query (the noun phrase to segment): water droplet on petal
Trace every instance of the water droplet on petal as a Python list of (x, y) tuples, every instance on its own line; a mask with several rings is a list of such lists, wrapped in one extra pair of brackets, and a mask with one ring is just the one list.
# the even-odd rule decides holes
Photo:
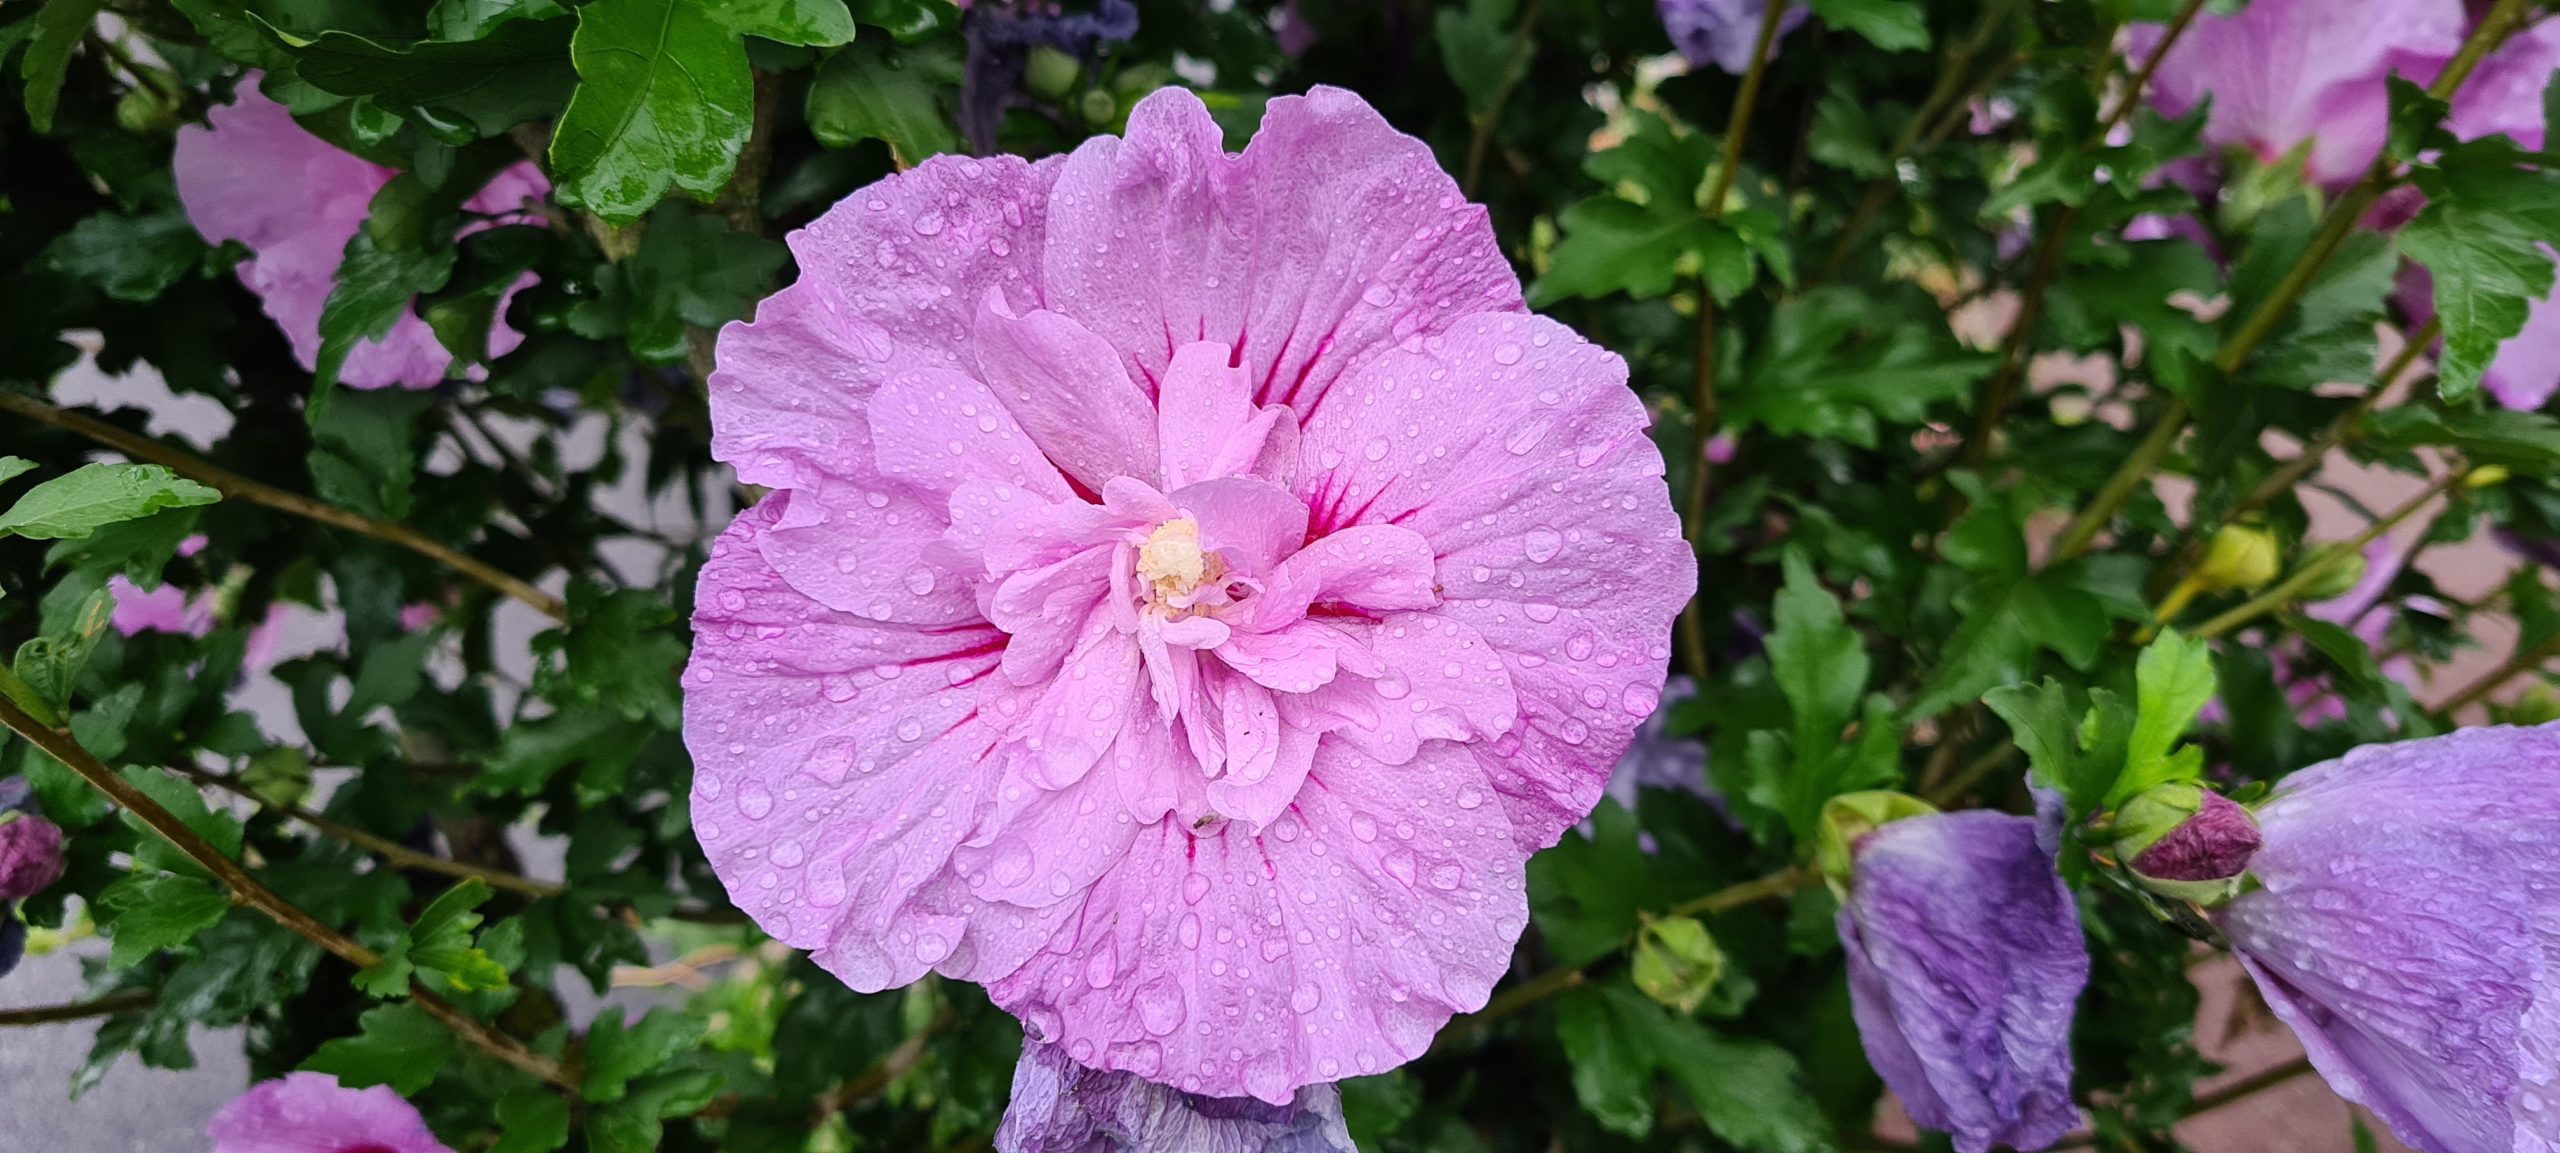
[(1542, 563), (1551, 559), (1561, 551), (1564, 542), (1562, 536), (1554, 530), (1542, 527), (1530, 530), (1523, 536), (1524, 553), (1530, 561)]

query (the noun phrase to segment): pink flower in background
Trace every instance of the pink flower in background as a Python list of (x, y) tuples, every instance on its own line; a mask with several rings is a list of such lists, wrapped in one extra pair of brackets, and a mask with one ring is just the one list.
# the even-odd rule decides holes
[(297, 1071), (256, 1085), (218, 1111), (207, 1126), (213, 1153), (452, 1153), (424, 1124), (417, 1110), (386, 1085), (354, 1090), (341, 1086), (333, 1075)]
[(790, 239), (804, 276), (722, 333), (711, 389), (717, 456), (772, 493), (721, 536), (701, 576), (685, 702), (696, 834), (739, 907), (861, 991), (937, 972), (975, 982), (1081, 1065), (1135, 1073), (1198, 1094), (1288, 1102), (1300, 1085), (1383, 1070), (1419, 1054), (1449, 1015), (1482, 1006), (1526, 923), (1524, 861), (1586, 815), (1664, 683), (1668, 627), (1696, 576), (1622, 361), (1528, 313), (1487, 221), (1415, 142), (1348, 92), (1274, 99), (1250, 148), (1233, 156), (1196, 96), (1167, 88), (1134, 109), (1127, 133), (1042, 162), (941, 156), (861, 191)]
[[(237, 272), (283, 331), (304, 369), (315, 368), (320, 348), (319, 319), (347, 243), (367, 219), (371, 199), (396, 173), (340, 150), (296, 124), (286, 109), (258, 92), (255, 73), (241, 81), (235, 103), (210, 110), (208, 127), (181, 127), (172, 164), (180, 197), (196, 229), (211, 243), (238, 240), (254, 254)], [(411, 311), (379, 340), (364, 342), (349, 354), (339, 379), (354, 388), (430, 387), (444, 379), (452, 359), (426, 324)], [(549, 184), (529, 161), (506, 168), (465, 205), (470, 212), (493, 215), (517, 212), (526, 200), (547, 197)], [(524, 339), (503, 322), (504, 298), (490, 336), (490, 355), (504, 355)], [(533, 280), (528, 276), (508, 292), (507, 298)]]
[[(2356, 180), (2382, 149), (2388, 129), (2387, 78), (2395, 72), (2419, 84), (2430, 81), (2462, 41), (2466, 20), (2461, 0), (2255, 0), (2232, 16), (2201, 15), (2175, 44), (2150, 84), (2151, 100), (2165, 115), (2184, 116), (2210, 96), (2204, 139), (2211, 147), (2244, 147), (2268, 162), (2310, 140), (2306, 174), (2314, 183), (2335, 186)], [(2125, 52), (2137, 60), (2154, 50), (2164, 29), (2157, 24), (2128, 27)]]

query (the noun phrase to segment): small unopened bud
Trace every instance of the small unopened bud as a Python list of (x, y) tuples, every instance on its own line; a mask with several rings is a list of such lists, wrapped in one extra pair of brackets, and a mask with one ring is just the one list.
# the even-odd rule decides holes
[(2195, 575), (2199, 584), (2208, 589), (2256, 589), (2274, 579), (2280, 570), (2279, 548), (2273, 535), (2263, 529), (2240, 525), (2226, 525), (2217, 531)]
[(1701, 922), (1689, 917), (1671, 917), (1648, 921), (1637, 932), (1630, 973), (1636, 986), (1650, 998), (1685, 1014), (1695, 1011), (1717, 984), (1725, 968), (1725, 956)]
[(1024, 84), (1027, 91), (1052, 101), (1064, 96), (1073, 85), (1081, 70), (1081, 63), (1074, 57), (1051, 46), (1039, 45), (1031, 49), (1025, 63)]
[(1088, 122), (1097, 125), (1108, 125), (1116, 121), (1120, 112), (1119, 102), (1111, 93), (1098, 89), (1086, 91), (1080, 102), (1080, 112)]
[(2210, 906), (2221, 904), (2236, 896), (2250, 861), (2263, 842), (2256, 821), (2245, 808), (2217, 793), (2194, 784), (2178, 783), (2155, 786), (2122, 805), (2112, 821), (2117, 837), (2113, 849), (2117, 858), (2142, 886), (2158, 894)]
[(2511, 475), (2510, 470), (2504, 466), (2496, 465), (2485, 465), (2474, 468), (2464, 477), (2463, 485), (2474, 490), (2496, 486), (2505, 482)]
[(2328, 600), (2351, 592), (2362, 582), (2367, 570), (2367, 560), (2361, 551), (2348, 548), (2344, 542), (2332, 542), (2319, 547), (2306, 562), (2306, 569), (2317, 567), (2317, 575), (2301, 591), (2301, 599), (2308, 601)]
[(1859, 840), (1882, 825), (1905, 818), (1933, 814), (1940, 811), (1921, 799), (1902, 793), (1882, 790), (1841, 794), (1825, 804), (1816, 832), (1815, 866), (1831, 884), (1838, 888), (1846, 887), (1854, 865), (1854, 847)]
[(59, 880), (64, 868), (61, 830), (51, 822), (30, 813), (0, 813), (0, 900), (20, 900), (34, 895)]

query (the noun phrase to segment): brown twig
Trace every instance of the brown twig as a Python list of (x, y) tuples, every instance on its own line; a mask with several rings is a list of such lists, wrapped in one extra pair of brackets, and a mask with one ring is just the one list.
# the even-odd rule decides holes
[(1495, 127), (1511, 93), (1526, 73), (1529, 57), (1534, 48), (1533, 28), (1545, 0), (1530, 0), (1522, 10), (1502, 75), (1487, 100), (1486, 108), (1473, 125), (1461, 183), (1462, 193), (1469, 200), (1474, 200)]
[[(205, 841), (177, 817), (98, 760), (65, 731), (44, 727), (9, 700), (0, 699), (0, 722), (87, 781), (213, 876), (230, 894), (234, 903), (247, 906), (351, 965), (366, 969), (382, 960), (378, 954), (270, 890), (238, 864)], [(556, 1087), (574, 1091), (577, 1086), (557, 1062), (475, 1018), (413, 981), (410, 987), (413, 1003), (463, 1038), (494, 1057)]]
[(81, 413), (18, 394), (0, 391), (0, 410), (77, 434), (116, 450), (137, 461), (158, 464), (218, 491), (223, 495), (378, 539), (433, 559), (557, 621), (567, 622), (564, 604), (529, 583), (401, 525), (371, 518), (242, 476), (203, 459)]
[[(2396, 164), (2387, 151), (2378, 157), (2352, 189), (2331, 205), (2318, 233), (2270, 294), (2217, 351), (2212, 363), (2225, 376), (2236, 372), (2272, 332), (2395, 177)], [(2191, 410), (2184, 398), (2172, 396), (2142, 443), (2075, 518), (2054, 551), (2054, 561), (2070, 560), (2086, 551), (2123, 503), (2145, 484), (2185, 426)], [(2521, 24), (2525, 0), (2499, 0), (2429, 87), (2432, 98), (2449, 101), (2483, 58)]]
[(477, 878), (494, 887), (538, 898), (558, 896), (565, 891), (561, 886), (541, 882), (502, 870), (486, 868), (413, 850), (395, 841), (337, 821), (297, 805), (283, 804), (265, 799), (234, 777), (181, 763), (170, 763), (163, 767), (200, 784), (212, 786), (304, 824), (329, 837), (345, 842), (397, 866), (461, 878)]
[(128, 989), (80, 1002), (0, 1011), (0, 1027), (30, 1026), (91, 1018), (144, 1009), (156, 1004), (157, 992), (147, 989)]
[[(2195, 1097), (2181, 1116), (2182, 1120), (2196, 1117), (2257, 1094), (2315, 1071), (2307, 1056), (2301, 1056), (2242, 1078), (2220, 1089)], [(2098, 1142), (2097, 1134), (2090, 1132), (2068, 1138), (2050, 1147), (2055, 1150), (2094, 1148)]]

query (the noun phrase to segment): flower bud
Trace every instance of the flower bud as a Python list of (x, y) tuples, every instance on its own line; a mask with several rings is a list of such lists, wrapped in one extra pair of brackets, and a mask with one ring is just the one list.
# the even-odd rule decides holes
[(2208, 589), (2256, 589), (2274, 579), (2280, 570), (2279, 549), (2274, 536), (2263, 529), (2239, 525), (2227, 525), (2216, 531), (2206, 555), (2195, 574), (2199, 584)]
[(2170, 898), (2217, 906), (2237, 895), (2241, 880), (2262, 839), (2256, 822), (2247, 809), (2212, 791), (2187, 782), (2155, 786), (2124, 804), (2115, 815), (2115, 855), (2145, 888)]
[(34, 895), (58, 880), (64, 870), (61, 829), (44, 818), (22, 813), (0, 813), (0, 900), (20, 900)]
[(1027, 90), (1044, 98), (1053, 100), (1063, 97), (1073, 85), (1081, 69), (1081, 63), (1073, 56), (1046, 45), (1035, 45), (1029, 52), (1025, 67), (1024, 82)]
[(2321, 546), (2312, 554), (2305, 567), (2319, 566), (2318, 576), (2302, 589), (2300, 596), (2304, 601), (2321, 601), (2343, 596), (2355, 590), (2362, 583), (2367, 571), (2367, 561), (2362, 551), (2348, 548), (2344, 542), (2331, 542)]
[(2497, 486), (2511, 477), (2511, 471), (2503, 465), (2485, 465), (2474, 468), (2464, 478), (2462, 483), (2469, 489), (2480, 489)]
[(1704, 925), (1692, 917), (1669, 917), (1646, 922), (1637, 933), (1631, 968), (1633, 983), (1651, 999), (1687, 1014), (1695, 1011), (1720, 980), (1726, 959)]
[(1857, 841), (1884, 824), (1905, 818), (1933, 814), (1939, 811), (1926, 802), (1903, 793), (1882, 790), (1841, 794), (1825, 804), (1816, 833), (1815, 866), (1836, 887), (1846, 887), (1854, 864), (1853, 849)]

